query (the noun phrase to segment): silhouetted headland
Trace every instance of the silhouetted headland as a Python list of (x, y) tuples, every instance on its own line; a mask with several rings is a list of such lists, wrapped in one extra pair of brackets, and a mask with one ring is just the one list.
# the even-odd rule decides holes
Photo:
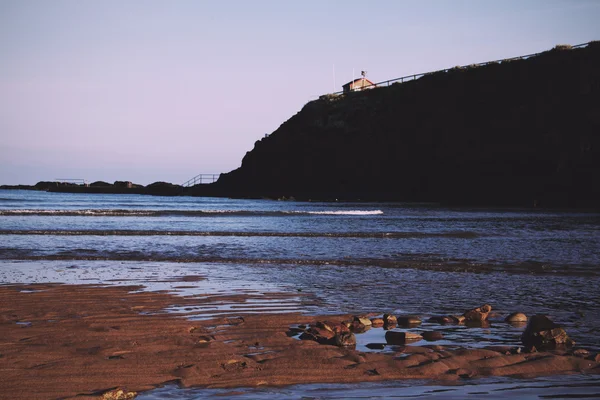
[[(600, 201), (600, 42), (593, 42), (583, 48), (573, 49), (561, 46), (531, 58), (471, 68), (458, 68), (425, 76), (410, 82), (345, 94), (324, 96), (305, 105), (301, 111), (284, 123), (272, 134), (256, 142), (253, 150), (247, 153), (240, 168), (222, 175), (214, 185), (220, 193), (235, 197), (293, 197), (297, 199), (330, 199), (420, 201), (462, 205), (488, 205), (578, 207), (597, 207)], [(195, 187), (195, 193), (201, 194), (209, 188)]]
[(51, 186), (47, 190), (110, 193), (132, 193), (261, 198), (294, 198), (300, 200), (359, 200), (433, 202), (455, 205), (483, 205), (561, 207), (598, 207), (600, 200), (600, 42), (591, 42), (588, 46), (576, 49), (560, 46), (534, 57), (474, 67), (458, 68), (426, 75), (413, 81), (340, 95), (326, 95), (305, 105), (302, 110), (281, 125), (275, 132), (256, 142), (254, 148), (245, 155), (240, 168), (221, 175), (217, 182), (189, 187), (158, 183), (143, 188)]

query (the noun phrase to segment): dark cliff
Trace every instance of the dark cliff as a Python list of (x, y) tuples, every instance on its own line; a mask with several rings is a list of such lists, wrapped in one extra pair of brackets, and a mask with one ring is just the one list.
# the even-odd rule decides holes
[(531, 58), (471, 68), (460, 68), (425, 76), (415, 81), (338, 96), (326, 96), (310, 103), (269, 136), (255, 143), (254, 149), (246, 154), (240, 168), (224, 175), (210, 188), (196, 189), (230, 196), (253, 197), (294, 197), (298, 199), (329, 199), (427, 201), (455, 204), (590, 207), (600, 205), (600, 42), (594, 42), (583, 48), (566, 50), (555, 49)]

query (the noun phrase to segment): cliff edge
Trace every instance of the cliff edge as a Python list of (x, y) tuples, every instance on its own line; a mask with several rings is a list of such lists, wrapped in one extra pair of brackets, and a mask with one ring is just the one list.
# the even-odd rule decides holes
[(587, 47), (575, 49), (556, 48), (531, 58), (471, 68), (458, 68), (428, 75), (414, 81), (338, 96), (330, 95), (311, 102), (270, 135), (256, 142), (253, 150), (247, 153), (240, 168), (222, 175), (212, 189), (221, 194), (238, 197), (293, 197), (297, 199), (322, 199), (423, 201), (467, 205), (489, 205), (595, 207), (600, 203), (600, 42), (592, 42)]

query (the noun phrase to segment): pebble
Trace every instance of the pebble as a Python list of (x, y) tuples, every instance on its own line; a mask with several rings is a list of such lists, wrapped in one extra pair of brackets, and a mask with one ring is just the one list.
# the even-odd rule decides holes
[(389, 344), (403, 344), (411, 342), (419, 341), (423, 338), (421, 335), (408, 332), (391, 331), (387, 331), (385, 335), (386, 342)]
[(421, 334), (423, 338), (424, 339), (428, 341), (433, 341), (442, 340), (444, 336), (443, 335), (441, 332), (435, 331), (425, 331), (427, 332), (422, 332)]
[(365, 317), (357, 316), (356, 317), (355, 315), (354, 320), (356, 323), (357, 321), (366, 326), (368, 326), (372, 325), (372, 323), (370, 319)]
[(400, 325), (418, 325), (422, 323), (421, 319), (415, 316), (400, 316), (402, 317), (397, 317), (397, 323)]
[(527, 317), (524, 313), (519, 312), (515, 312), (506, 317), (505, 321), (510, 323), (513, 322), (527, 322), (528, 318)]
[(388, 325), (396, 325), (397, 323), (397, 319), (394, 315), (390, 314), (384, 314), (383, 317), (384, 323)]

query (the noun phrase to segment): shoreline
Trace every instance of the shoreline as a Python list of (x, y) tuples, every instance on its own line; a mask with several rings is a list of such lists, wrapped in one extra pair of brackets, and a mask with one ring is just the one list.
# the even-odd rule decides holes
[[(598, 355), (576, 356), (569, 350), (510, 354), (510, 349), (456, 348), (432, 344), (425, 346), (398, 346), (392, 353), (364, 352), (350, 348), (323, 345), (311, 340), (298, 340), (290, 336), (290, 327), (324, 320), (338, 322), (347, 319), (348, 315), (319, 317), (290, 313), (259, 314), (239, 316), (234, 312), (206, 320), (188, 320), (186, 315), (164, 312), (173, 305), (192, 308), (194, 304), (215, 302), (219, 299), (184, 297), (164, 292), (131, 292), (140, 286), (114, 286), (50, 284), (11, 284), (0, 286), (0, 365), (4, 378), (0, 384), (0, 391), (11, 399), (60, 398), (99, 398), (101, 394), (115, 388), (141, 392), (174, 382), (183, 387), (227, 388), (292, 385), (310, 383), (348, 383), (414, 379), (450, 382), (493, 376), (531, 377), (579, 373), (600, 374)], [(233, 294), (228, 297), (244, 302), (245, 294)], [(285, 298), (285, 293), (270, 296)]]
[(514, 199), (509, 201), (481, 201), (474, 199), (462, 199), (458, 201), (444, 198), (416, 198), (412, 197), (383, 195), (361, 192), (340, 193), (336, 192), (301, 192), (292, 194), (288, 193), (262, 192), (244, 192), (224, 189), (216, 182), (211, 184), (199, 184), (195, 186), (185, 187), (176, 184), (166, 183), (154, 186), (150, 185), (143, 187), (130, 188), (115, 186), (102, 186), (90, 187), (74, 185), (69, 185), (52, 187), (31, 185), (0, 185), (0, 190), (22, 190), (36, 192), (84, 194), (138, 195), (164, 197), (192, 197), (225, 198), (243, 200), (261, 200), (299, 202), (309, 203), (313, 202), (332, 203), (344, 202), (351, 203), (403, 203), (442, 207), (459, 207), (488, 209), (493, 208), (512, 210), (552, 211), (594, 213), (600, 212), (600, 208), (594, 201), (575, 205), (559, 201), (550, 201), (542, 203)]

